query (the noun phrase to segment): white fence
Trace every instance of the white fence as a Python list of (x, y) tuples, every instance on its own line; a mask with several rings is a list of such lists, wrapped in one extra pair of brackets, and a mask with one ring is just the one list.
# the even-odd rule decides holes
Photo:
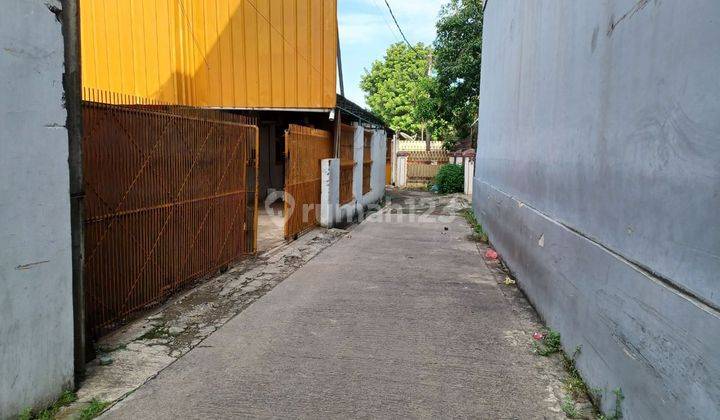
[(413, 152), (401, 151), (397, 152), (395, 173), (397, 174), (396, 182), (396, 186), (402, 188), (410, 188), (423, 186), (433, 179), (442, 165), (450, 163), (462, 165), (464, 170), (464, 193), (468, 195), (472, 195), (472, 180), (474, 176), (475, 164), (475, 152), (472, 148), (462, 152), (454, 152), (448, 153), (443, 151), (419, 152), (417, 151)]
[[(415, 141), (411, 140), (402, 140), (398, 139), (397, 142), (397, 151), (426, 151), (426, 142), (419, 140)], [(430, 141), (430, 150), (441, 150), (443, 142), (439, 141)]]

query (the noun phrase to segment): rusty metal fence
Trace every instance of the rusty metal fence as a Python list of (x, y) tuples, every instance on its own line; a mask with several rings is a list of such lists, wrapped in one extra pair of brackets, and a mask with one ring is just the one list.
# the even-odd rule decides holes
[(285, 185), (285, 220), (284, 233), (287, 240), (293, 239), (303, 232), (317, 225), (320, 212), (321, 180), (321, 160), (334, 157), (334, 147), (332, 134), (326, 131), (298, 125), (290, 124), (285, 134), (285, 150), (286, 162)]
[(354, 159), (354, 139), (355, 127), (348, 125), (342, 124), (341, 129), (339, 149), (340, 166), (339, 183), (339, 203), (342, 205), (350, 202), (353, 198), (353, 182), (354, 168), (356, 163)]
[(234, 114), (170, 107), (140, 107), (83, 102), (83, 168), (86, 196), (84, 213), (85, 235), (85, 298), (87, 325), (90, 334), (98, 336), (132, 314), (158, 302), (189, 282), (209, 274), (256, 250), (257, 164), (258, 131), (252, 120)]

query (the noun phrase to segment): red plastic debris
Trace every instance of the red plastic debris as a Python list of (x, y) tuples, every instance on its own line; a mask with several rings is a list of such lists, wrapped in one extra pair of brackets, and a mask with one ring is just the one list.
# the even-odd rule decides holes
[(534, 338), (532, 339), (538, 340), (538, 341), (543, 339), (544, 337), (544, 335), (542, 333), (538, 332), (534, 332), (532, 336)]
[(498, 258), (498, 255), (496, 251), (490, 248), (488, 248), (485, 254), (485, 257), (489, 259), (493, 259), (493, 260)]

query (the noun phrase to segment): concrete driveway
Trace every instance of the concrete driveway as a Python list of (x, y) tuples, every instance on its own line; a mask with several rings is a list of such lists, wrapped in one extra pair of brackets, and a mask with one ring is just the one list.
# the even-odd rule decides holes
[[(468, 239), (470, 229), (462, 217), (452, 218), (453, 209), (437, 210), (419, 220), (416, 213), (430, 213), (427, 202), (412, 210), (408, 204), (378, 212), (299, 270), (188, 353), (106, 413), (106, 418), (227, 418), (250, 417), (315, 418), (404, 417), (546, 418), (565, 417), (560, 409), (560, 379), (563, 374), (557, 362), (531, 353), (531, 333), (540, 326), (529, 308), (503, 289), (500, 274), (487, 266), (476, 243)], [(424, 193), (394, 194), (394, 200), (435, 200)]]

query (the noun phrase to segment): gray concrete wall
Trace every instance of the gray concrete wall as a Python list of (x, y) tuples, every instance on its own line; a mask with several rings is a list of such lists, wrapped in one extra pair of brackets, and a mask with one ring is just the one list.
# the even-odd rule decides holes
[[(65, 128), (66, 114), (63, 104), (63, 39), (59, 22), (43, 0), (12, 0), (4, 3), (0, 17), (0, 181), (0, 295), (0, 418), (12, 417), (26, 407), (38, 407), (53, 401), (63, 389), (73, 387), (73, 330), (70, 217), (68, 159), (68, 135)], [(51, 1), (52, 5), (59, 6), (59, 2)]]
[[(363, 195), (362, 200), (363, 205), (367, 207), (382, 200), (385, 194), (386, 166), (386, 161), (387, 135), (385, 131), (380, 129), (374, 129), (371, 142), (371, 157), (372, 161), (371, 168), (371, 178), (370, 183), (371, 187), (371, 191)], [(362, 179), (361, 186), (362, 188)]]
[(713, 0), (669, 1), (639, 0), (578, 2), (569, 1), (490, 0), (485, 15), (478, 151), (474, 187), (474, 206), (493, 243), (518, 276), (519, 283), (548, 324), (562, 333), (565, 347), (583, 346), (577, 365), (592, 387), (603, 388), (603, 405), (607, 410), (615, 403), (611, 390), (620, 387), (626, 397), (622, 407), (628, 418), (716, 418), (720, 416), (720, 284), (720, 221), (720, 50), (720, 2)]

